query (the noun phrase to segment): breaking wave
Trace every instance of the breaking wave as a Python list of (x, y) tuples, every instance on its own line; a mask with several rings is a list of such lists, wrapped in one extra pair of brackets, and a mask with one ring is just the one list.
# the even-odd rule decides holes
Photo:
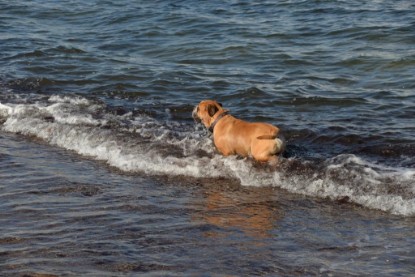
[(315, 160), (293, 157), (283, 159), (277, 170), (259, 166), (249, 159), (243, 159), (235, 157), (224, 157), (216, 153), (211, 139), (204, 129), (192, 124), (168, 120), (162, 121), (134, 110), (120, 114), (100, 101), (77, 96), (63, 96), (55, 95), (44, 100), (31, 103), (0, 103), (0, 114), (1, 130), (36, 138), (94, 159), (104, 161), (109, 165), (125, 172), (192, 177), (199, 178), (218, 178), (237, 179), (243, 186), (275, 186), (291, 192), (311, 196), (355, 203), (366, 207), (404, 216), (415, 216), (415, 170), (409, 168), (385, 166), (352, 154), (344, 154), (325, 159)]

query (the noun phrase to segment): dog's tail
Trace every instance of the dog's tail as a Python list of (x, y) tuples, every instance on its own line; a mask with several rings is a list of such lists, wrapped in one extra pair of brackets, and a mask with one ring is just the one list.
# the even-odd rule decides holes
[(285, 149), (285, 140), (281, 135), (275, 136), (277, 135), (261, 135), (263, 136), (258, 136), (257, 139), (262, 140), (274, 140), (275, 142), (275, 154), (277, 154), (282, 153)]

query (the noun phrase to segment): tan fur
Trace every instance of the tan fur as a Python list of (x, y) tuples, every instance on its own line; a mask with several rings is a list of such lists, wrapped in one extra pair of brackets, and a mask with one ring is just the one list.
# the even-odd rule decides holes
[[(216, 123), (213, 133), (214, 143), (219, 152), (226, 156), (231, 155), (238, 155), (244, 157), (251, 157), (260, 162), (268, 162), (273, 164), (278, 162), (278, 156), (284, 149), (284, 142), (278, 136), (280, 131), (278, 127), (267, 123), (251, 123), (236, 118), (228, 114), (219, 119)], [(195, 119), (199, 120), (204, 124), (206, 128), (210, 128), (217, 118), (226, 112), (218, 102), (211, 100), (204, 100), (195, 107), (192, 114)]]

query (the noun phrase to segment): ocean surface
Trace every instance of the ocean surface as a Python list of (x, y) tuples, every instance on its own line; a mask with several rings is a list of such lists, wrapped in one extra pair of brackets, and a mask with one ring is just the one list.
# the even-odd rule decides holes
[[(415, 2), (410, 0), (330, 1), (215, 1), (0, 1), (0, 276), (409, 276), (415, 274)], [(236, 117), (249, 121), (269, 122), (280, 127), (288, 145), (278, 169), (261, 165), (248, 158), (222, 156), (215, 150), (210, 133), (192, 120), (192, 108), (203, 99), (216, 99)]]

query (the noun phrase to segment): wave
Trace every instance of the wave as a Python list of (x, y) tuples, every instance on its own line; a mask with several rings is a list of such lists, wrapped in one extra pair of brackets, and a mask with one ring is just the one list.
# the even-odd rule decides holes
[(132, 111), (120, 114), (101, 101), (78, 96), (69, 96), (53, 95), (45, 100), (20, 103), (0, 103), (0, 119), (2, 131), (33, 137), (91, 158), (105, 162), (109, 165), (125, 172), (155, 175), (179, 176), (201, 178), (217, 178), (236, 179), (244, 186), (272, 186), (281, 188), (293, 193), (297, 193), (309, 196), (349, 202), (403, 216), (415, 216), (415, 170), (410, 168), (386, 166), (352, 154), (343, 154), (328, 158), (308, 160), (300, 157), (291, 157), (283, 159), (277, 170), (257, 165), (253, 160), (234, 157), (224, 157), (216, 153), (211, 139), (204, 129), (192, 124), (168, 120), (162, 121), (140, 112)]

